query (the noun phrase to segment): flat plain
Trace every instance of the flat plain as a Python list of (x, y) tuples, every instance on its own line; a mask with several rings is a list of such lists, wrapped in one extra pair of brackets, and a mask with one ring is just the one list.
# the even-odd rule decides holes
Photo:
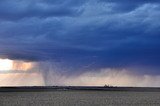
[(0, 106), (160, 106), (160, 92), (148, 92), (124, 91), (109, 91), (83, 90), (53, 90), (51, 91), (41, 91), (35, 92), (37, 91), (23, 92), (0, 92)]

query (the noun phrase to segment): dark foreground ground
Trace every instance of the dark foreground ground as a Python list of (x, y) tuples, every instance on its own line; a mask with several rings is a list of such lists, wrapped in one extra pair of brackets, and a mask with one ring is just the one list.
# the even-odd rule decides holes
[(119, 87), (26, 87), (22, 87), (18, 88), (14, 87), (12, 88), (0, 88), (0, 106), (160, 106), (160, 89), (158, 88), (131, 88), (127, 87), (123, 88)]

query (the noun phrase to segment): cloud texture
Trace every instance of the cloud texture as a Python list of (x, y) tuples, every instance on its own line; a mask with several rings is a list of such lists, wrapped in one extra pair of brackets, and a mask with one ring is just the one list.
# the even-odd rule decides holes
[[(88, 70), (99, 70), (107, 68), (130, 68), (140, 73), (153, 75), (156, 74), (160, 74), (160, 36), (160, 25), (159, 21), (160, 13), (160, 4), (159, 0), (110, 0), (81, 0), (77, 1), (73, 0), (28, 0), (1, 0), (0, 3), (0, 58), (7, 58), (9, 59), (42, 63), (45, 62), (58, 65), (57, 67), (62, 67), (57, 71), (66, 71), (70, 73), (78, 72), (77, 73), (85, 72)], [(42, 73), (47, 73), (47, 69)]]

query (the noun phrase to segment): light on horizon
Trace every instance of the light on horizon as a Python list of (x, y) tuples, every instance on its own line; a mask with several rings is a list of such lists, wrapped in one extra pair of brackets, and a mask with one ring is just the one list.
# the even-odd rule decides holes
[(12, 70), (13, 65), (13, 61), (8, 59), (0, 59), (0, 71), (8, 71)]
[(12, 71), (28, 71), (33, 68), (34, 64), (35, 63), (22, 61), (16, 60), (4, 59), (0, 59), (0, 70), (1, 72)]

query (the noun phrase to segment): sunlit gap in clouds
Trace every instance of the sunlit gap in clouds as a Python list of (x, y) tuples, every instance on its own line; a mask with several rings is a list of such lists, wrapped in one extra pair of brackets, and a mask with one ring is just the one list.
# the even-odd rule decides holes
[(13, 61), (8, 59), (0, 59), (0, 71), (7, 71), (12, 70), (13, 66)]
[(0, 86), (40, 86), (44, 85), (43, 80), (43, 78), (40, 72), (36, 69), (33, 69), (36, 67), (36, 63), (32, 62), (28, 62), (17, 60), (4, 59), (0, 59)]
[(0, 59), (0, 72), (10, 72), (15, 71), (13, 72), (18, 71), (23, 71), (21, 72), (26, 71), (27, 71), (31, 70), (34, 66), (34, 63), (32, 62), (27, 62), (15, 60), (5, 59)]

